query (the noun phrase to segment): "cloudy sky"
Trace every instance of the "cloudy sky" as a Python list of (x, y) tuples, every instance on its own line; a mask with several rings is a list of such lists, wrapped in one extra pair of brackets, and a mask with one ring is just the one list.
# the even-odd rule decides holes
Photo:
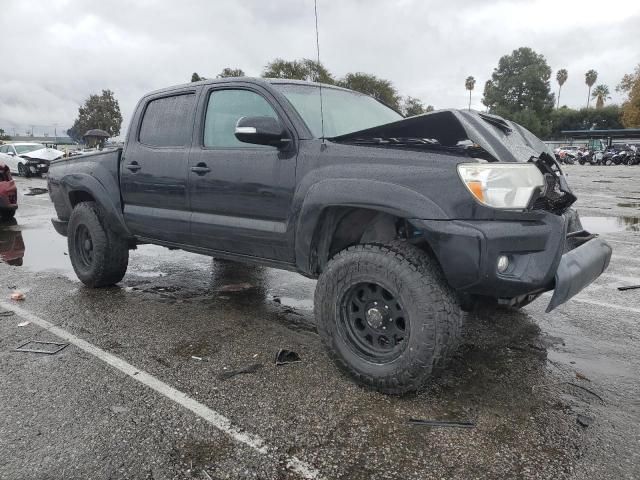
[[(313, 0), (134, 0), (0, 0), (0, 127), (11, 133), (23, 133), (34, 125), (34, 134), (64, 130), (73, 123), (78, 107), (89, 94), (112, 88), (120, 102), (124, 118), (123, 135), (138, 97), (148, 91), (188, 81), (193, 71), (212, 78), (225, 67), (240, 67), (249, 75), (259, 76), (265, 64), (274, 58), (315, 58)], [(412, 95), (437, 108), (463, 108), (468, 102), (463, 79), (472, 74), (477, 80), (472, 105), (480, 109), (482, 88), (501, 56), (521, 46), (528, 46), (545, 56), (552, 69), (566, 68), (570, 76), (562, 91), (562, 104), (581, 108), (588, 97), (583, 75), (591, 67), (599, 72), (598, 81), (611, 87), (613, 101), (621, 100), (614, 90), (623, 74), (631, 72), (640, 61), (640, 1), (636, 0), (459, 0), (436, 1), (414, 0), (318, 0), (320, 28), (321, 61), (338, 77), (353, 71), (367, 72), (392, 80), (402, 95)]]

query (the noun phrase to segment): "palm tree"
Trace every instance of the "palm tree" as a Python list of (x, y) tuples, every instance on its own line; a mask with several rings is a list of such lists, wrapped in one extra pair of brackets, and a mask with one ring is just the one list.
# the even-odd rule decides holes
[(470, 76), (466, 78), (465, 83), (465, 88), (470, 91), (469, 92), (469, 109), (470, 111), (471, 103), (471, 97), (472, 91), (474, 88), (476, 80), (473, 76)]
[(588, 86), (589, 92), (588, 90), (587, 105), (587, 109), (589, 106), (589, 102), (591, 94), (591, 89), (592, 87), (595, 83), (597, 79), (598, 74), (596, 70), (590, 69), (592, 70), (587, 71), (585, 75), (585, 82)]
[(596, 108), (599, 109), (604, 107), (604, 103), (606, 99), (610, 99), (610, 92), (608, 86), (603, 84), (601, 84), (596, 86), (593, 90), (592, 94), (592, 98), (596, 99)]
[(564, 83), (567, 81), (568, 77), (568, 73), (566, 69), (559, 69), (557, 73), (556, 78), (559, 85), (558, 97), (557, 104), (557, 108), (559, 108), (561, 89)]

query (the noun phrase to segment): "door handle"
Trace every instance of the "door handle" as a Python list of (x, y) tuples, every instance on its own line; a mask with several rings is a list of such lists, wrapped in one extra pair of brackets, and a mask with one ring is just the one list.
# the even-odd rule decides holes
[(126, 165), (126, 168), (133, 172), (135, 172), (141, 169), (141, 166), (136, 162), (134, 161)]
[(199, 175), (203, 175), (211, 171), (211, 169), (207, 167), (206, 163), (200, 162), (195, 166), (191, 167), (191, 171)]

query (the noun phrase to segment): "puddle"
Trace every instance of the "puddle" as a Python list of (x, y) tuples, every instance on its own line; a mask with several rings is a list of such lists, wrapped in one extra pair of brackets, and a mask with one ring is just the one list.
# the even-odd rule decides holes
[(602, 234), (629, 231), (636, 232), (640, 232), (640, 217), (627, 216), (609, 217), (601, 217), (581, 216), (580, 219), (585, 230), (594, 233)]
[(640, 202), (630, 202), (628, 203), (618, 203), (617, 205), (618, 207), (633, 208), (640, 208)]
[(15, 221), (0, 225), (0, 260), (12, 266), (23, 266), (32, 270), (53, 270), (62, 272), (71, 278), (75, 278), (69, 259), (66, 254), (67, 250), (66, 238), (59, 235), (52, 229), (42, 228), (38, 229), (24, 228)]

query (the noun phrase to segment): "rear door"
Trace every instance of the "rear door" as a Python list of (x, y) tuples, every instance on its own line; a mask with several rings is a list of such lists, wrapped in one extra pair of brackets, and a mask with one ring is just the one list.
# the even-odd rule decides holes
[[(193, 214), (191, 228), (194, 243), (202, 248), (270, 259), (290, 263), (294, 261), (293, 229), (290, 223), (290, 212), (295, 183), (296, 157), (297, 143), (294, 130), (284, 111), (266, 89), (254, 84), (213, 84), (201, 94), (196, 138), (190, 159), (190, 201)], [(278, 119), (289, 132), (292, 139), (291, 145), (284, 149), (268, 146), (243, 143), (235, 139), (235, 126), (239, 118), (247, 116), (271, 116)]]
[(138, 127), (131, 130), (120, 168), (122, 198), (123, 196), (125, 222), (133, 234), (141, 237), (179, 244), (189, 244), (189, 233), (190, 215), (187, 192), (188, 176), (188, 161), (193, 129), (196, 101), (196, 89), (191, 89), (162, 94), (146, 98), (133, 120)]

